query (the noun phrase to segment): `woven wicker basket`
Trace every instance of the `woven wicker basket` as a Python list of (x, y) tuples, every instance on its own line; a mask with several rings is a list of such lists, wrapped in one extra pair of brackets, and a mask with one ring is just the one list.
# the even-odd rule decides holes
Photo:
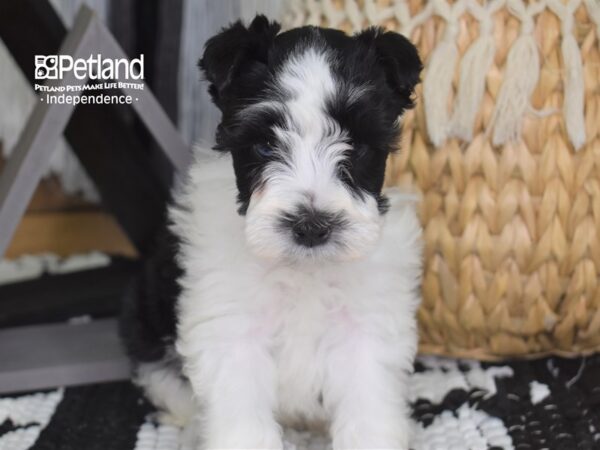
[[(341, 28), (349, 32), (374, 24), (408, 34), (426, 63), (423, 82), (418, 89), (417, 107), (405, 116), (401, 151), (392, 157), (386, 183), (421, 192), (420, 213), (426, 241), (423, 301), (419, 314), (422, 352), (488, 359), (546, 354), (575, 355), (600, 350), (600, 1), (580, 2), (501, 0), (484, 4), (471, 0), (409, 0), (293, 0), (284, 26), (290, 27), (308, 23)], [(521, 35), (535, 44), (533, 57), (507, 67), (512, 49)], [(467, 108), (461, 124), (453, 115), (462, 95), (474, 103), (471, 125)], [(477, 76), (468, 72), (480, 70), (481, 96), (460, 92), (461, 77), (476, 86)], [(487, 66), (483, 62), (487, 53), (473, 49), (485, 31), (494, 43)], [(503, 113), (497, 103), (513, 101), (520, 94), (527, 103), (506, 108)], [(434, 50), (446, 44), (436, 62), (437, 74), (429, 74)], [(517, 77), (527, 78), (539, 70), (528, 94)], [(500, 100), (503, 86), (514, 91)], [(458, 58), (452, 62), (452, 45)], [(425, 114), (428, 100), (432, 115)]]

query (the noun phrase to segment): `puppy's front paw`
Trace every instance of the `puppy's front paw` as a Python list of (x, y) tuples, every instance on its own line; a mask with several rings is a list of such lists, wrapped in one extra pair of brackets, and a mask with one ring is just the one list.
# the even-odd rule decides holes
[(210, 437), (206, 443), (202, 446), (202, 450), (239, 449), (252, 449), (283, 450), (283, 442), (279, 428), (266, 427), (255, 424), (251, 426), (247, 426), (239, 427), (233, 426), (226, 432)]
[(367, 449), (372, 450), (409, 450), (410, 430), (409, 422), (397, 416), (393, 421), (387, 421), (385, 417), (380, 417), (379, 420), (362, 420), (359, 418), (347, 422), (344, 426), (332, 430), (333, 450)]
[(408, 444), (406, 439), (381, 440), (376, 438), (371, 439), (365, 436), (361, 437), (346, 439), (342, 439), (334, 440), (333, 446), (333, 450), (409, 450)]

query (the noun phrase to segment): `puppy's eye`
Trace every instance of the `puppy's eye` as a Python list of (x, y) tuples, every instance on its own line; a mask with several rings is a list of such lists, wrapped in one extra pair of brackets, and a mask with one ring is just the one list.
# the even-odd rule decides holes
[(274, 153), (273, 147), (268, 143), (264, 144), (256, 144), (252, 147), (257, 155), (263, 158), (268, 158), (272, 157)]

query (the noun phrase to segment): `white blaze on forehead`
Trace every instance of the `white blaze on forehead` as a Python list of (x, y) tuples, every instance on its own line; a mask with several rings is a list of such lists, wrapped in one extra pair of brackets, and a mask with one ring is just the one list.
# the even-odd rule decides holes
[(292, 54), (282, 66), (276, 75), (271, 87), (275, 91), (283, 94), (285, 100), (264, 98), (256, 103), (245, 106), (240, 113), (241, 117), (267, 110), (285, 113), (287, 108), (290, 117), (295, 119), (294, 124), (297, 128), (304, 129), (309, 124), (315, 122), (327, 112), (326, 100), (340, 94), (341, 88), (345, 88), (346, 104), (350, 105), (357, 102), (360, 98), (371, 90), (372, 86), (367, 83), (355, 85), (348, 85), (347, 82), (337, 81), (331, 72), (331, 62), (335, 58), (326, 50), (315, 48), (307, 48), (302, 53)]
[(316, 48), (307, 48), (302, 53), (294, 54), (284, 63), (276, 77), (274, 85), (284, 96), (285, 128), (276, 127), (274, 131), (285, 150), (286, 156), (284, 164), (272, 164), (268, 171), (270, 177), (279, 179), (286, 178), (291, 183), (284, 183), (288, 188), (306, 190), (318, 193), (327, 187), (335, 178), (339, 162), (350, 147), (348, 143), (346, 134), (330, 115), (327, 110), (327, 101), (336, 95), (337, 85), (331, 69), (331, 56), (324, 50)]
[(335, 83), (331, 70), (328, 55), (325, 51), (318, 51), (312, 47), (302, 53), (291, 57), (284, 65), (276, 82), (289, 98), (286, 102), (290, 118), (303, 133), (309, 131), (312, 125), (319, 126), (326, 109), (325, 101), (335, 93)]

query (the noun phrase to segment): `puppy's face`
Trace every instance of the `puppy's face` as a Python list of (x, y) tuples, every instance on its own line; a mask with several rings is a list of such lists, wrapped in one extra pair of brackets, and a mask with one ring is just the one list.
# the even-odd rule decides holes
[(231, 152), (237, 181), (240, 214), (245, 215), (247, 244), (257, 255), (270, 258), (326, 258), (340, 260), (357, 258), (369, 251), (377, 241), (387, 204), (381, 193), (387, 157), (398, 139), (398, 119), (404, 110), (412, 106), (411, 97), (421, 69), (421, 62), (413, 45), (400, 35), (378, 29), (370, 29), (351, 37), (339, 31), (312, 27), (305, 27), (278, 34), (279, 26), (258, 15), (248, 28), (237, 22), (208, 41), (200, 66), (210, 84), (209, 91), (223, 115), (216, 136), (218, 150)]

